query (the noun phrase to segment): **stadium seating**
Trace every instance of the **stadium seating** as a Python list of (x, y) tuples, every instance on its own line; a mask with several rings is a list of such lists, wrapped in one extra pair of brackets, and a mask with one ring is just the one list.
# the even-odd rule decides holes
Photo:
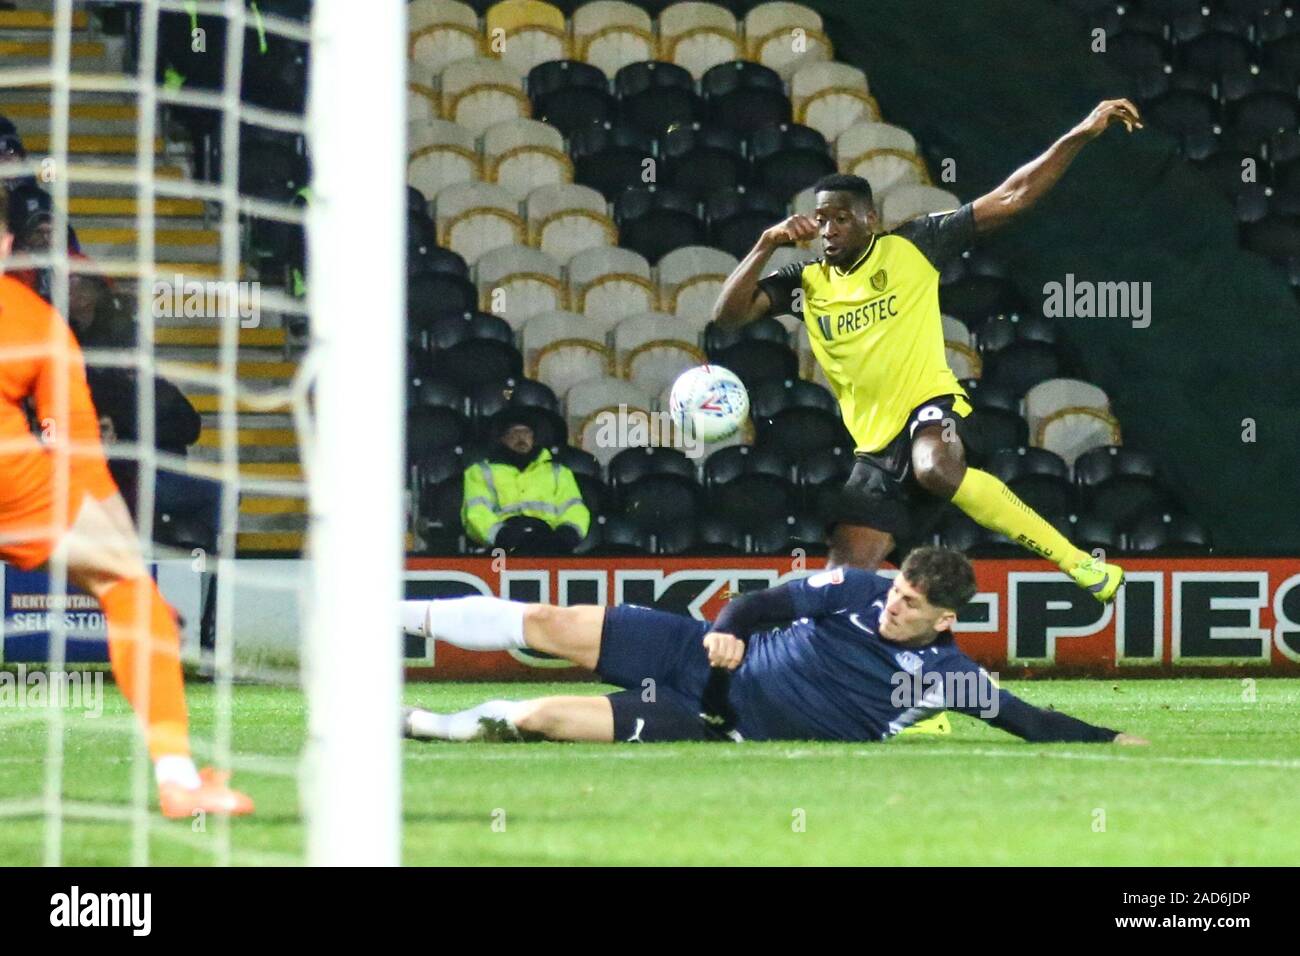
[(481, 301), (517, 330), (531, 316), (561, 308), (565, 301), (565, 290), (561, 265), (544, 252), (522, 243), (496, 247), (486, 252), (477, 260), (474, 269)]
[(558, 395), (562, 396), (577, 383), (608, 375), (613, 369), (612, 355), (606, 343), (608, 326), (598, 320), (570, 312), (556, 311), (535, 316), (525, 323), (520, 334), (520, 340), (529, 376), (545, 383)]
[(532, 190), (542, 186), (572, 182), (574, 178), (574, 164), (566, 151), (563, 136), (552, 126), (533, 119), (517, 118), (502, 121), (487, 128), (482, 137), (484, 178), (505, 188), (522, 202)]
[(601, 69), (613, 80), (622, 69), (632, 64), (653, 59), (657, 49), (653, 20), (645, 10), (633, 4), (614, 0), (595, 0), (576, 7), (571, 18), (574, 47), (573, 52), (578, 58)]
[(641, 59), (622, 66), (614, 76), (614, 86), (619, 112), (623, 120), (655, 136), (662, 135), (675, 125), (689, 124), (705, 117), (705, 103), (689, 71), (682, 67), (662, 61)]
[(589, 317), (615, 321), (626, 316), (654, 310), (658, 297), (649, 262), (634, 250), (622, 247), (598, 246), (575, 254), (569, 261), (567, 269), (569, 306), (574, 311)]
[[(595, 514), (609, 512), (582, 547), (586, 553), (786, 551), (825, 509), (853, 465), (852, 447), (800, 316), (782, 316), (727, 330), (708, 322), (723, 282), (763, 230), (792, 211), (813, 212), (812, 181), (836, 169), (868, 178), (886, 229), (915, 217), (957, 208), (963, 197), (935, 187), (916, 139), (906, 128), (884, 123), (866, 72), (835, 60), (820, 14), (804, 4), (513, 0), (414, 0), (409, 17), (411, 222), (408, 247), (411, 408), (428, 418), (421, 441), (482, 440), (487, 420), (509, 400), (549, 409), (547, 444), (583, 463), (579, 483)], [(975, 408), (966, 423), (968, 460), (998, 472), (1053, 519), (1105, 550), (1122, 546), (1133, 523), (1177, 504), (1138, 454), (1118, 447), (1121, 435), (1104, 392), (1080, 378), (1058, 350), (1056, 323), (1033, 314), (1005, 262), (977, 250), (950, 264), (941, 276), (945, 349)], [(1291, 78), (1300, 70), (1300, 31), (1263, 1), (1235, 0), (1205, 12), (1198, 1), (1088, 5), (1107, 32), (1110, 60), (1131, 71), (1150, 119), (1174, 133), (1215, 187), (1237, 200), (1242, 243), (1300, 271), (1300, 104)], [(738, 373), (750, 389), (753, 416), (740, 433), (710, 449), (702, 492), (711, 501), (726, 486), (753, 525), (668, 518), (698, 513), (699, 491), (642, 492), (630, 522), (618, 489), (605, 486), (599, 474), (620, 452), (598, 437), (600, 411), (626, 406), (622, 426), (650, 425), (677, 373), (705, 357)], [(306, 179), (298, 147), (283, 139), (268, 146), (261, 189), (280, 196)], [(434, 475), (421, 486), (425, 525), (460, 492)], [(953, 521), (944, 533), (989, 553), (1012, 544)], [(812, 243), (776, 251), (767, 269), (816, 257)], [(1260, 180), (1242, 184), (1241, 162), (1255, 159)], [(479, 307), (496, 312), (496, 324), (477, 316)]]

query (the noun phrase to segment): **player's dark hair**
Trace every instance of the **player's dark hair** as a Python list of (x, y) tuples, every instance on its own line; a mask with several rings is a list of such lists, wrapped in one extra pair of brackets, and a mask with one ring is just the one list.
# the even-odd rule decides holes
[(900, 569), (902, 576), (912, 585), (923, 592), (931, 605), (956, 611), (969, 602), (977, 592), (973, 567), (964, 555), (952, 549), (930, 546), (913, 549), (905, 559)]
[(860, 198), (869, 206), (873, 204), (873, 193), (869, 182), (861, 176), (851, 174), (836, 173), (825, 175), (816, 182), (813, 187), (814, 193), (825, 191), (833, 191), (846, 192)]

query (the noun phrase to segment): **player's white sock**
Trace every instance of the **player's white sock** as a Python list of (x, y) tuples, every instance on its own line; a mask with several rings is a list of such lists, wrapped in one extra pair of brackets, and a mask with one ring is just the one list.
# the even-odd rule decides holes
[(470, 741), (482, 738), (487, 730), (480, 721), (484, 719), (504, 721), (512, 731), (517, 731), (515, 720), (525, 703), (518, 701), (494, 700), (464, 711), (447, 715), (418, 709), (411, 712), (408, 719), (411, 734), (418, 739), (433, 739), (455, 741)]
[(200, 785), (200, 779), (195, 765), (191, 757), (176, 755), (166, 755), (158, 758), (155, 763), (155, 779), (159, 786), (168, 783), (173, 783), (188, 789), (197, 789)]
[(523, 632), (524, 604), (490, 596), (470, 596), (458, 598), (402, 602), (401, 619), (405, 633), (423, 637), (434, 637), (465, 649), (487, 651), (526, 647)]

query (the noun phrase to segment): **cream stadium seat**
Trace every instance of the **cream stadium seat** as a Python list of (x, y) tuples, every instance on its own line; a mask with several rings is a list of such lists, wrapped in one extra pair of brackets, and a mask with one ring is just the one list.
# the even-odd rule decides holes
[(531, 104), (523, 89), (520, 75), (496, 58), (480, 57), (456, 61), (448, 66), (441, 75), (441, 114), (444, 118), (456, 121), (480, 134), (492, 125), (510, 119), (530, 116)]
[(1076, 412), (1090, 413), (1099, 412), (1109, 415), (1110, 403), (1107, 395), (1102, 389), (1088, 382), (1069, 378), (1056, 378), (1041, 382), (1028, 390), (1024, 398), (1025, 417), (1032, 440), (1037, 436), (1044, 423), (1065, 413)]
[(610, 375), (613, 370), (612, 354), (607, 344), (608, 325), (564, 310), (537, 314), (525, 322), (520, 333), (520, 341), (527, 376), (546, 382), (558, 396), (577, 383)]
[(518, 211), (519, 203), (508, 191), (495, 184), (477, 182), (452, 185), (444, 188), (435, 195), (433, 202), (439, 245), (457, 252), (472, 266), (485, 252), (498, 247), (522, 243), (526, 237), (526, 227)]
[(960, 320), (945, 314), (942, 318), (946, 354), (950, 367), (958, 379), (979, 378), (982, 372), (982, 361), (975, 344), (974, 336)]
[(573, 182), (573, 165), (565, 149), (562, 133), (548, 124), (528, 118), (517, 118), (494, 124), (485, 131), (482, 138), (483, 178), (501, 185), (522, 200), (534, 189), (540, 186)]
[(815, 62), (802, 65), (790, 79), (790, 95), (796, 121), (818, 130), (829, 142), (833, 142), (848, 129), (857, 123), (878, 121), (880, 117), (879, 105), (870, 94), (866, 75), (857, 67), (837, 62)]
[(905, 222), (925, 215), (956, 210), (962, 205), (958, 196), (933, 186), (901, 184), (890, 189), (879, 203), (883, 228), (890, 231)]
[(543, 252), (527, 245), (516, 244), (497, 248), (484, 253), (475, 264), (474, 273), (480, 296), (480, 308), (502, 317), (517, 331), (527, 319), (540, 313), (562, 309), (566, 303), (561, 266)]
[(439, 118), (439, 95), (432, 87), (421, 84), (410, 82), (407, 86), (407, 117), (408, 123), (413, 123), (431, 120)]
[(579, 252), (570, 259), (567, 268), (569, 301), (572, 311), (613, 321), (631, 315), (653, 310), (657, 303), (656, 290), (651, 278), (651, 267), (645, 258), (633, 250), (615, 246), (600, 246)]
[(667, 7), (659, 14), (660, 57), (688, 69), (697, 81), (712, 67), (718, 64), (745, 58), (738, 24), (733, 14), (717, 4), (688, 0)]
[(727, 252), (708, 246), (682, 246), (664, 255), (658, 262), (656, 272), (660, 308), (680, 316), (709, 315), (726, 278), (738, 264), (738, 260)]
[(411, 74), (419, 83), (428, 83), (453, 62), (482, 55), (482, 41), (478, 15), (471, 6), (459, 0), (414, 0), (407, 6), (408, 28), (408, 57), (411, 62)]
[(924, 162), (918, 154), (914, 137), (905, 129), (880, 122), (860, 122), (846, 129), (835, 141), (836, 160), (839, 171), (863, 176), (871, 184), (878, 208), (884, 194), (898, 184), (928, 184), (930, 180)]
[(644, 9), (621, 0), (594, 0), (575, 9), (571, 17), (574, 45), (573, 56), (601, 68), (611, 79), (624, 65), (656, 59), (657, 45), (653, 32), (653, 21)]
[(770, 2), (757, 5), (744, 16), (744, 28), (748, 56), (775, 71), (788, 82), (797, 70), (812, 63), (833, 60), (833, 47), (823, 28), (822, 18), (816, 11), (800, 4), (785, 2)]
[(613, 328), (612, 337), (618, 374), (637, 384), (651, 394), (656, 394), (675, 380), (680, 373), (707, 360), (697, 344), (697, 333), (692, 325), (667, 314), (651, 312), (625, 318)]
[(481, 162), (474, 133), (465, 127), (450, 121), (434, 119), (411, 123), (408, 129), (408, 165), (407, 182), (428, 196), (433, 196), (449, 185), (475, 181), (481, 178)]
[(533, 67), (549, 61), (567, 59), (569, 55), (569, 38), (564, 13), (558, 8), (541, 0), (502, 0), (488, 8), (485, 18), (486, 46), (489, 54), (497, 56), (519, 76), (523, 78)]
[(652, 433), (652, 397), (632, 383), (622, 379), (610, 377), (583, 381), (571, 387), (563, 398), (573, 443), (594, 456), (605, 468), (613, 456), (626, 447), (632, 447), (634, 443), (627, 441), (638, 432), (645, 437)]
[(1035, 386), (1027, 392), (1024, 401), (1026, 420), (1029, 426), (1031, 444), (1055, 452), (1072, 467), (1078, 456), (1095, 447), (1121, 444), (1121, 432), (1119, 424), (1110, 411), (1108, 397), (1104, 391), (1091, 383), (1072, 379), (1051, 379)]
[(617, 245), (618, 231), (609, 215), (604, 197), (596, 189), (576, 184), (558, 184), (534, 189), (526, 198), (526, 214), (531, 242), (565, 265), (577, 253), (594, 247)]
[(1072, 469), (1077, 458), (1086, 452), (1098, 447), (1122, 445), (1122, 435), (1119, 423), (1110, 413), (1091, 408), (1063, 410), (1056, 415), (1044, 420), (1034, 440), (1034, 444), (1059, 455)]

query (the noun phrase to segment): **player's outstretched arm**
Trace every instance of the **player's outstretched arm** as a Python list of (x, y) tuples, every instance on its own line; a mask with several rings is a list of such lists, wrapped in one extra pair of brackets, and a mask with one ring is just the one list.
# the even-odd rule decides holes
[(1036, 159), (1018, 169), (996, 189), (973, 202), (975, 232), (986, 232), (1004, 225), (1036, 204), (1060, 179), (1074, 159), (1086, 144), (1100, 135), (1113, 123), (1122, 123), (1129, 133), (1143, 126), (1137, 107), (1127, 99), (1104, 100), (1092, 112)]
[(1034, 743), (1080, 742), (1093, 743), (1115, 743), (1123, 745), (1143, 745), (1149, 743), (1144, 739), (1133, 735), (1094, 725), (1058, 711), (1041, 709), (1029, 704), (1007, 691), (999, 689), (995, 713), (982, 712), (975, 713), (993, 726)]
[(713, 308), (712, 319), (721, 327), (737, 327), (758, 319), (773, 311), (773, 302), (767, 291), (759, 286), (758, 282), (772, 253), (780, 246), (815, 238), (818, 232), (816, 225), (809, 216), (794, 215), (764, 231), (754, 246), (727, 278)]

